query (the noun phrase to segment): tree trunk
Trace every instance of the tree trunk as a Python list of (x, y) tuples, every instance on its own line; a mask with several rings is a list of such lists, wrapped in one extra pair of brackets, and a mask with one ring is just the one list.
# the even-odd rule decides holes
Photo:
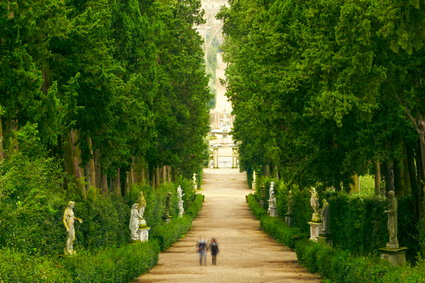
[(4, 159), (4, 151), (3, 142), (4, 138), (3, 133), (2, 121), (2, 117), (0, 115), (0, 161)]
[(350, 193), (358, 193), (360, 190), (360, 185), (359, 178), (357, 174), (354, 174), (352, 177), (352, 181), (354, 182), (350, 183)]
[(417, 220), (419, 219), (419, 213), (421, 204), (419, 192), (419, 188), (417, 183), (415, 165), (415, 161), (413, 148), (406, 144), (407, 164), (409, 174), (411, 189), (412, 196), (414, 205), (413, 210), (414, 210), (414, 214)]
[(77, 185), (80, 189), (82, 195), (85, 200), (86, 198), (86, 190), (84, 185), (83, 184), (81, 179), (84, 175), (83, 170), (84, 169), (80, 167), (81, 161), (81, 153), (80, 149), (78, 145), (78, 134), (77, 130), (73, 129), (71, 129), (69, 136), (69, 140), (71, 152), (71, 156), (73, 167), (73, 173), (76, 179)]
[(172, 181), (172, 177), (171, 166), (168, 165), (167, 168), (167, 180), (170, 184)]
[(117, 171), (117, 175), (116, 179), (115, 186), (114, 190), (116, 195), (119, 196), (121, 196), (121, 183), (120, 178), (121, 180), (120, 168), (118, 168)]
[(264, 169), (263, 172), (264, 170), (264, 174), (266, 177), (270, 177), (270, 168), (269, 164), (265, 164), (267, 165), (264, 165)]
[(90, 153), (88, 164), (88, 172), (89, 185), (92, 187), (96, 187), (96, 175), (95, 168), (94, 155), (93, 150), (92, 139), (89, 137), (87, 140), (87, 141), (89, 148), (89, 155)]
[(375, 195), (380, 195), (382, 194), (381, 189), (381, 169), (380, 162), (377, 160), (375, 163)]
[(102, 188), (102, 177), (101, 158), (101, 151), (98, 149), (96, 149), (94, 153), (95, 180), (95, 184), (96, 188)]
[(386, 166), (386, 188), (387, 192), (392, 191), (396, 192), (395, 191), (394, 176), (393, 165), (391, 160), (385, 162)]
[(106, 173), (102, 175), (102, 180), (101, 189), (103, 194), (106, 194), (108, 191), (108, 184), (107, 179), (107, 175)]
[(155, 183), (154, 187), (157, 188), (159, 187), (160, 183), (160, 169), (161, 168), (157, 167), (155, 169), (154, 177)]
[(401, 170), (399, 162), (397, 160), (393, 160), (393, 165), (394, 165), (393, 169), (394, 175), (394, 187), (396, 196), (402, 196), (403, 194), (402, 181)]
[(166, 183), (167, 181), (167, 166), (165, 165), (163, 165), (162, 170), (162, 183)]

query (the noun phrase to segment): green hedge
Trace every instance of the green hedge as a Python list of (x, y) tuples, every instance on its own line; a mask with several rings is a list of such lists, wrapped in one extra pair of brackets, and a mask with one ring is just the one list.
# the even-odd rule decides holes
[(264, 208), (259, 205), (258, 201), (254, 195), (248, 195), (247, 198), (248, 205), (253, 213), (259, 220), (264, 231), (273, 237), (279, 242), (291, 248), (295, 247), (299, 263), (306, 267), (310, 272), (319, 273), (324, 279), (328, 279), (332, 282), (352, 283), (363, 282), (393, 283), (406, 282), (425, 282), (425, 260), (419, 260), (417, 266), (413, 267), (408, 266), (396, 267), (390, 266), (389, 263), (377, 257), (358, 257), (354, 256), (347, 250), (342, 250), (331, 247), (323, 243), (317, 243), (308, 240), (306, 234), (300, 232), (297, 227), (293, 228), (288, 227), (284, 221), (279, 217), (272, 217), (268, 216)]
[[(336, 247), (349, 251), (353, 254), (360, 256), (366, 256), (370, 254), (376, 254), (379, 248), (385, 247), (388, 240), (387, 221), (387, 216), (384, 212), (387, 208), (387, 203), (382, 197), (350, 195), (343, 193), (321, 192), (321, 200), (324, 196), (329, 202), (330, 217), (329, 238)], [(294, 185), (290, 186), (281, 181), (275, 179), (264, 177), (258, 179), (259, 188), (255, 195), (258, 201), (262, 200), (266, 210), (270, 182), (274, 180), (278, 215), (282, 217), (286, 214), (288, 207), (288, 193), (291, 189), (293, 202), (292, 213), (292, 227), (298, 227), (302, 233), (309, 234), (309, 227), (308, 222), (311, 218), (312, 211), (309, 200), (310, 198), (310, 193), (308, 189), (301, 189)], [(412, 209), (412, 199), (408, 197), (398, 199), (398, 239), (401, 246), (408, 247), (407, 254), (407, 259), (413, 263), (416, 259), (418, 253), (425, 250), (425, 240), (423, 240), (425, 233), (425, 220), (418, 226), (414, 217)]]
[[(387, 203), (383, 198), (350, 196), (345, 194), (329, 197), (330, 221), (330, 238), (335, 247), (347, 250), (356, 255), (367, 255), (371, 253), (376, 253), (379, 248), (385, 247), (387, 240), (388, 242), (387, 216), (384, 212), (387, 208)], [(411, 198), (402, 198), (398, 200), (398, 237), (400, 245), (408, 247), (407, 254), (407, 258), (413, 262), (419, 251), (418, 230), (415, 223), (412, 211), (412, 202)]]
[(203, 200), (203, 195), (194, 195), (192, 200), (188, 200), (189, 206), (185, 215), (180, 218), (172, 218), (170, 223), (159, 223), (151, 233), (149, 242), (127, 244), (117, 248), (110, 248), (98, 249), (94, 252), (86, 250), (78, 250), (77, 256), (65, 257), (33, 256), (23, 253), (18, 252), (5, 248), (0, 250), (0, 282), (45, 282), (127, 282), (131, 281), (136, 277), (152, 268), (157, 262), (160, 250), (164, 250), (187, 233), (190, 229), (193, 218), (197, 215), (202, 206)]
[(196, 195), (195, 199), (191, 203), (191, 205), (186, 213), (183, 217), (179, 217), (173, 220), (169, 223), (164, 223), (153, 228), (149, 237), (158, 239), (161, 251), (168, 249), (171, 245), (179, 239), (183, 237), (190, 229), (192, 225), (192, 221), (197, 215), (202, 206), (203, 200), (203, 195)]
[(147, 242), (130, 244), (119, 248), (109, 248), (93, 254), (82, 254), (66, 258), (64, 262), (64, 267), (71, 275), (74, 282), (127, 282), (132, 281), (136, 277), (152, 268), (157, 263), (159, 251), (159, 247), (157, 241), (149, 241)]
[(282, 218), (278, 217), (269, 217), (265, 209), (260, 206), (257, 200), (254, 195), (248, 195), (247, 198), (248, 205), (256, 218), (260, 220), (260, 225), (264, 231), (270, 235), (274, 238), (279, 242), (291, 248), (295, 248), (295, 243), (300, 239), (307, 237), (307, 235), (300, 232), (299, 228), (294, 228), (292, 229), (288, 227)]
[(31, 282), (72, 282), (72, 275), (64, 267), (62, 262), (54, 259), (50, 259), (46, 257), (37, 257), (22, 253), (13, 251), (7, 248), (0, 249), (0, 282), (17, 282), (15, 283), (24, 282), (22, 283)]
[(353, 256), (347, 251), (340, 250), (333, 248), (321, 243), (317, 243), (307, 240), (302, 240), (297, 242), (296, 247), (296, 252), (299, 262), (311, 272), (320, 273), (322, 277), (328, 279), (332, 282), (354, 283), (361, 282), (393, 283), (406, 282), (425, 282), (425, 261), (421, 260), (416, 267), (405, 266), (399, 267), (393, 267), (387, 262), (377, 257), (357, 257)]

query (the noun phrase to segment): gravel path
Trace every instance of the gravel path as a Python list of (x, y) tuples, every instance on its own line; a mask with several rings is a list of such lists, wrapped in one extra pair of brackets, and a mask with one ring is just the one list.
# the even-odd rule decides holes
[[(239, 173), (238, 169), (204, 169), (204, 179), (201, 193), (205, 195), (205, 203), (199, 215), (195, 220), (191, 231), (182, 239), (165, 252), (160, 254), (158, 265), (148, 273), (138, 278), (136, 282), (267, 282), (320, 282), (319, 276), (310, 273), (298, 265), (295, 253), (289, 249), (277, 243), (259, 229), (259, 222), (253, 217), (246, 204), (245, 197), (250, 191), (247, 187), (245, 174)], [(207, 266), (199, 266), (198, 254), (196, 252), (196, 242), (202, 236), (208, 239), (215, 237), (220, 248), (216, 266), (211, 265), (211, 255), (207, 256)]]

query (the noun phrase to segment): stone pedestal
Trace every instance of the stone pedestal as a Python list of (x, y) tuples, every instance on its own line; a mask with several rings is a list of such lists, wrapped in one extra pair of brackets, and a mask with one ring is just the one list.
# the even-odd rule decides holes
[(277, 217), (277, 215), (278, 217), (277, 212), (275, 207), (271, 207), (269, 213), (270, 216), (273, 217)]
[(291, 227), (292, 221), (292, 215), (288, 214), (286, 214), (285, 217), (285, 223), (289, 226), (287, 227)]
[(322, 224), (322, 222), (308, 222), (308, 223), (310, 226), (310, 236), (309, 240), (316, 242), (318, 241)]
[(406, 258), (405, 254), (407, 249), (406, 247), (400, 247), (398, 248), (383, 248), (379, 249), (381, 253), (381, 258), (388, 261), (391, 265), (396, 266), (400, 266), (405, 264), (406, 262)]
[(148, 241), (149, 235), (149, 233), (150, 227), (146, 227), (144, 228), (139, 228), (138, 233), (138, 240), (142, 242)]
[(180, 205), (179, 203), (179, 217), (183, 217), (184, 212), (183, 203)]

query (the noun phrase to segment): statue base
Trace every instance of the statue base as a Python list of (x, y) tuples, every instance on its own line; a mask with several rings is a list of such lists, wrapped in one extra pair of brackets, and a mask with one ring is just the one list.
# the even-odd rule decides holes
[(150, 227), (147, 227), (143, 228), (139, 228), (138, 233), (138, 239), (136, 240), (143, 242), (148, 241), (149, 235), (149, 233)]
[(404, 247), (400, 247), (398, 248), (381, 248), (379, 249), (381, 253), (381, 258), (388, 261), (391, 265), (396, 266), (400, 266), (405, 264), (406, 262), (406, 258), (405, 253), (408, 248)]
[(310, 236), (309, 240), (316, 242), (318, 242), (319, 237), (321, 229), (322, 223), (323, 222), (308, 222), (308, 223), (310, 226)]
[(288, 214), (286, 215), (285, 216), (285, 223), (289, 226), (287, 227), (291, 227), (292, 223), (292, 215)]
[(277, 212), (275, 207), (271, 207), (268, 212), (269, 212), (269, 216), (272, 217), (277, 217), (277, 215), (278, 217)]

